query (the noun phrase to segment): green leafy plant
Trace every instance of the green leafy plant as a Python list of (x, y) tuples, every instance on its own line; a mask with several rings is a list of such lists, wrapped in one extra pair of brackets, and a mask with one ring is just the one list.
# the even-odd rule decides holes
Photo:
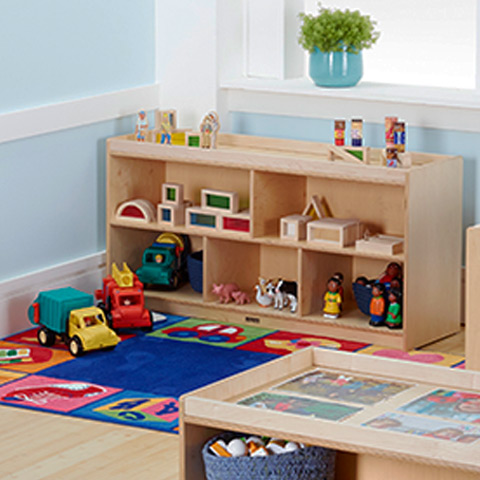
[(357, 53), (361, 50), (371, 48), (381, 34), (375, 30), (376, 22), (367, 15), (362, 15), (358, 10), (354, 11), (327, 8), (318, 3), (319, 14), (315, 15), (302, 13), (298, 14), (302, 22), (299, 40), (300, 45), (311, 54), (316, 46), (321, 52), (336, 52), (345, 50), (351, 53)]

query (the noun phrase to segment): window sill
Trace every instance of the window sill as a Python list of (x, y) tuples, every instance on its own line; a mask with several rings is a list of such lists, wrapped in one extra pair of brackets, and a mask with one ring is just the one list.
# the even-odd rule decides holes
[(310, 79), (306, 78), (283, 80), (241, 78), (223, 82), (220, 87), (227, 95), (227, 106), (230, 111), (309, 117), (327, 118), (361, 116), (366, 122), (381, 123), (386, 115), (395, 115), (407, 121), (410, 126), (480, 132), (480, 94), (471, 90), (392, 85), (362, 82), (354, 88), (334, 89), (316, 87)]

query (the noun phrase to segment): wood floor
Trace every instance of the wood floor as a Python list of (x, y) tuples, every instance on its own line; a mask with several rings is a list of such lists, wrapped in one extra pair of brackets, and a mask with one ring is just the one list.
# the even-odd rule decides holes
[[(179, 439), (177, 435), (165, 434), (144, 429), (139, 429), (54, 415), (14, 408), (0, 406), (0, 480), (98, 480), (102, 479), (157, 480), (178, 480), (179, 446)], [(460, 355), (464, 355), (464, 331), (458, 334), (424, 348), (426, 350)]]

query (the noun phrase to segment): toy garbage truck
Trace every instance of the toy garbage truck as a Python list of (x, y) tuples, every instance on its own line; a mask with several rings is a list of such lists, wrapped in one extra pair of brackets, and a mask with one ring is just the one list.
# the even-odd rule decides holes
[(112, 265), (112, 274), (103, 279), (103, 288), (95, 291), (95, 299), (99, 300), (98, 307), (102, 309), (105, 313), (108, 324), (112, 329), (131, 328), (142, 328), (146, 330), (152, 330), (152, 315), (150, 311), (145, 308), (143, 285), (135, 274), (130, 269), (126, 263), (124, 263), (121, 271), (114, 262)]
[(68, 345), (70, 353), (74, 356), (78, 356), (86, 351), (105, 348), (114, 348), (120, 340), (116, 333), (107, 326), (105, 316), (102, 310), (94, 306), (93, 296), (70, 287), (58, 289), (40, 292), (38, 296), (28, 310), (28, 315), (30, 322), (40, 326), (37, 336), (39, 343), (44, 346), (50, 346), (54, 344), (57, 334)]
[(186, 278), (187, 274), (187, 258), (190, 251), (190, 243), (188, 237), (175, 234), (175, 233), (166, 232), (161, 234), (151, 246), (146, 248), (142, 257), (142, 265), (136, 272), (140, 281), (145, 285), (149, 284), (154, 285), (165, 286), (176, 290)]

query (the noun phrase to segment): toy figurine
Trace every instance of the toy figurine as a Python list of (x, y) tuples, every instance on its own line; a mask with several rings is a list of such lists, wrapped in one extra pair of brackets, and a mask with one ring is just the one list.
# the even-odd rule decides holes
[(385, 319), (385, 314), (386, 304), (384, 296), (386, 288), (384, 284), (380, 283), (375, 283), (372, 287), (372, 295), (373, 297), (370, 303), (370, 312), (371, 318), (369, 324), (376, 327), (384, 325)]
[(160, 143), (162, 144), (166, 144), (170, 145), (171, 143), (172, 131), (172, 126), (168, 112), (164, 112), (162, 115), (160, 127), (161, 135)]
[(339, 287), (338, 292), (339, 292), (341, 297), (342, 303), (343, 305), (344, 297), (344, 290), (343, 285), (344, 277), (342, 273), (341, 272), (337, 272), (335, 273), (334, 273), (333, 277), (338, 279), (340, 284)]
[(396, 278), (401, 279), (402, 277), (402, 267), (396, 262), (392, 262), (387, 265), (386, 271), (381, 275), (380, 279), (379, 277), (379, 282), (383, 284), (387, 284), (387, 286), (389, 286), (392, 280)]
[(338, 318), (340, 315), (342, 307), (342, 299), (339, 291), (340, 285), (339, 279), (335, 277), (331, 277), (328, 281), (327, 286), (327, 291), (324, 296), (324, 318)]
[(254, 286), (254, 289), (256, 293), (255, 298), (256, 302), (262, 307), (269, 307), (273, 302), (273, 297), (267, 293), (267, 286), (270, 286), (271, 282), (267, 282), (267, 280), (259, 276), (259, 283)]
[(251, 303), (251, 301), (250, 297), (247, 293), (240, 290), (232, 291), (231, 295), (237, 305), (242, 305)]
[(295, 313), (298, 307), (297, 294), (297, 283), (293, 281), (284, 281), (282, 278), (275, 282), (273, 281), (268, 281), (266, 288), (266, 294), (272, 299), (275, 309), (281, 310), (285, 307), (289, 305), (291, 313)]
[(391, 289), (388, 296), (389, 304), (388, 308), (387, 315), (385, 322), (388, 328), (393, 329), (397, 329), (402, 328), (402, 317), (401, 313), (402, 307), (402, 295), (399, 290)]
[(200, 125), (201, 139), (201, 148), (216, 148), (216, 136), (220, 126), (218, 115), (215, 111), (211, 111), (204, 117)]
[(149, 126), (145, 111), (141, 110), (138, 114), (137, 122), (136, 123), (135, 134), (137, 141), (143, 142), (145, 141), (146, 133), (147, 129), (148, 131), (148, 126)]

